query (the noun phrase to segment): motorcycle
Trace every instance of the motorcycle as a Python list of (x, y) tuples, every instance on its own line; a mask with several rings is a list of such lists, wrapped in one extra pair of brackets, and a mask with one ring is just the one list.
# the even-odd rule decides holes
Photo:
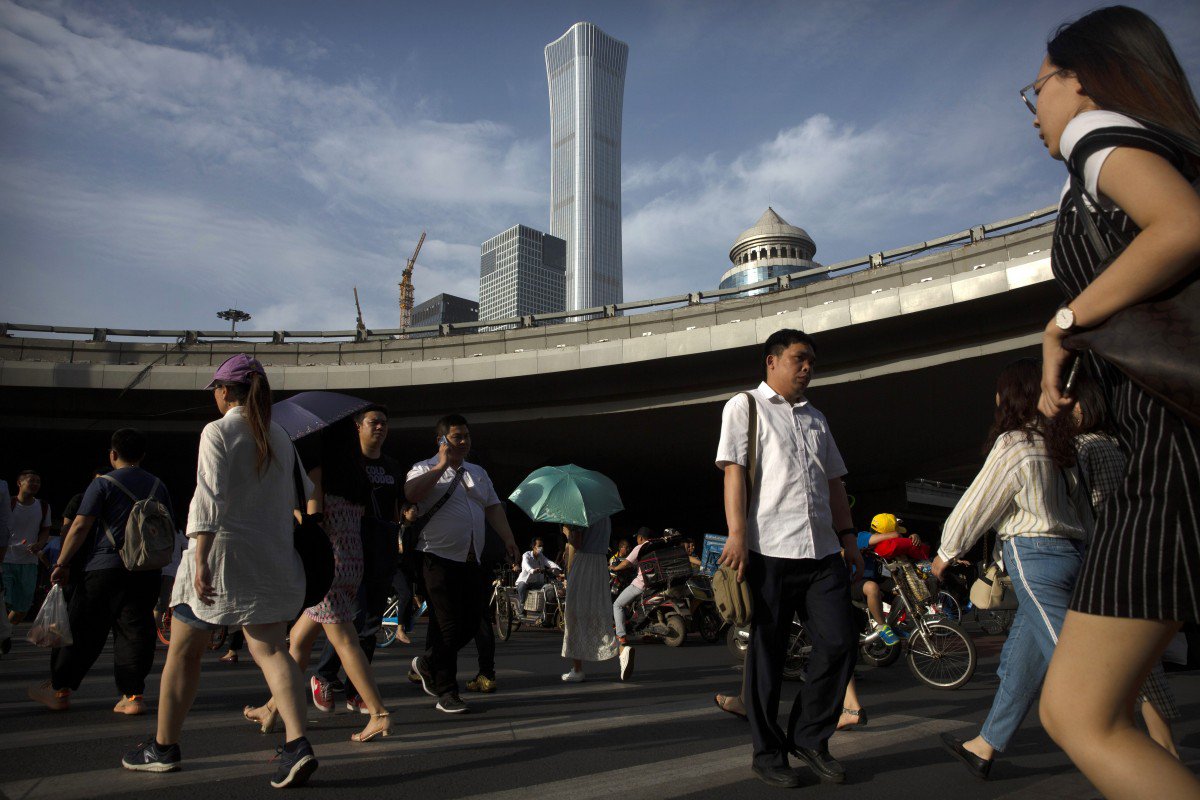
[[(658, 638), (668, 646), (677, 647), (683, 644), (688, 631), (694, 624), (686, 593), (686, 587), (678, 586), (660, 591), (644, 591), (624, 609), (626, 617), (626, 631), (629, 638), (638, 637)], [(621, 590), (620, 580), (615, 574), (612, 578), (613, 597), (617, 596)]]
[(704, 642), (711, 644), (720, 640), (724, 622), (716, 606), (714, 594), (710, 577), (703, 575), (693, 575), (686, 583), (686, 595), (692, 618), (692, 624), (688, 631), (698, 633)]
[(560, 631), (565, 629), (566, 588), (562, 578), (562, 573), (543, 568), (535, 572), (544, 577), (545, 583), (539, 587), (529, 587), (523, 607), (515, 583), (510, 583), (511, 571), (495, 581), (493, 600), (495, 611), (495, 623), (498, 637), (506, 642), (513, 632), (520, 629), (522, 624), (546, 628), (557, 627)]

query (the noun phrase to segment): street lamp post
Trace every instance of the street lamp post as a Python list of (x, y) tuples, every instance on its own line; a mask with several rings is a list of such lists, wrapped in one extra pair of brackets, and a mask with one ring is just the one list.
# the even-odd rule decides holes
[(236, 326), (238, 322), (244, 322), (251, 319), (251, 315), (241, 310), (231, 308), (217, 313), (217, 317), (231, 322), (231, 332), (236, 337)]

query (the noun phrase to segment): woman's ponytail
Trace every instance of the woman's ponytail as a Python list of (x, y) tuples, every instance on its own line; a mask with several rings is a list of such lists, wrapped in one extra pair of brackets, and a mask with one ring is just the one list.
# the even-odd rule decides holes
[(244, 415), (249, 425), (256, 444), (256, 468), (261, 475), (274, 457), (270, 441), (271, 407), (271, 389), (266, 377), (262, 373), (254, 372), (249, 375), (249, 386), (244, 405)]

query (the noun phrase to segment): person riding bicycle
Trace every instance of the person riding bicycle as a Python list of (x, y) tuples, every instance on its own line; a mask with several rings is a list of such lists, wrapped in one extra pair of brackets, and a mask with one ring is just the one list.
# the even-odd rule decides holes
[(908, 538), (912, 546), (920, 546), (920, 539), (916, 535), (904, 536), (908, 533), (894, 514), (880, 513), (871, 520), (870, 531), (859, 532), (857, 544), (863, 555), (864, 573), (861, 580), (855, 581), (851, 588), (851, 599), (865, 604), (870, 615), (872, 629), (880, 633), (880, 639), (890, 647), (899, 641), (894, 631), (887, 623), (883, 608), (883, 596), (894, 593), (895, 583), (880, 561), (874, 549), (880, 543), (899, 538)]
[(544, 554), (544, 541), (538, 537), (533, 539), (530, 550), (522, 555), (521, 571), (515, 584), (519, 595), (520, 609), (524, 609), (529, 588), (538, 588), (544, 585), (546, 570), (561, 573), (562, 569)]

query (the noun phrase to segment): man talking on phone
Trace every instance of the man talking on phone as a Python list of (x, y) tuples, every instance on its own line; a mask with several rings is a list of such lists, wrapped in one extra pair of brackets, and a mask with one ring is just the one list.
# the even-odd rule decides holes
[(438, 698), (437, 709), (447, 713), (464, 713), (468, 708), (459, 695), (457, 680), (457, 659), (459, 650), (474, 637), (479, 626), (482, 584), (479, 559), (485, 545), (485, 521), (502, 537), (508, 561), (515, 563), (520, 557), (504, 509), (484, 468), (465, 460), (471, 449), (471, 437), (467, 420), (458, 414), (442, 417), (435, 426), (438, 445), (437, 456), (414, 464), (407, 475), (404, 491), (408, 500), (417, 505), (420, 532), (417, 547), (421, 554), (421, 567), (430, 614), (425, 654), (413, 659), (412, 667), (427, 694)]
[[(851, 613), (849, 565), (861, 576), (864, 568), (842, 478), (847, 471), (823, 414), (811, 405), (805, 395), (817, 363), (813, 339), (800, 330), (781, 329), (767, 338), (761, 356), (766, 378), (755, 390), (734, 395), (725, 405), (715, 466), (724, 471), (724, 500), (729, 536), (719, 560), (749, 584), (753, 602), (750, 643), (745, 666), (745, 702), (753, 743), (753, 771), (764, 783), (795, 788), (802, 781), (788, 766), (789, 751), (825, 782), (843, 783), (845, 770), (829, 753), (828, 744), (841, 713), (844, 693), (853, 671), (857, 638)], [(805, 680), (797, 695), (785, 734), (778, 721), (784, 655), (793, 618), (797, 613), (814, 642)], [(755, 447), (748, 447), (751, 426), (756, 430)], [(747, 469), (754, 476), (752, 493), (747, 488)], [(757, 424), (749, 424), (752, 407)]]

